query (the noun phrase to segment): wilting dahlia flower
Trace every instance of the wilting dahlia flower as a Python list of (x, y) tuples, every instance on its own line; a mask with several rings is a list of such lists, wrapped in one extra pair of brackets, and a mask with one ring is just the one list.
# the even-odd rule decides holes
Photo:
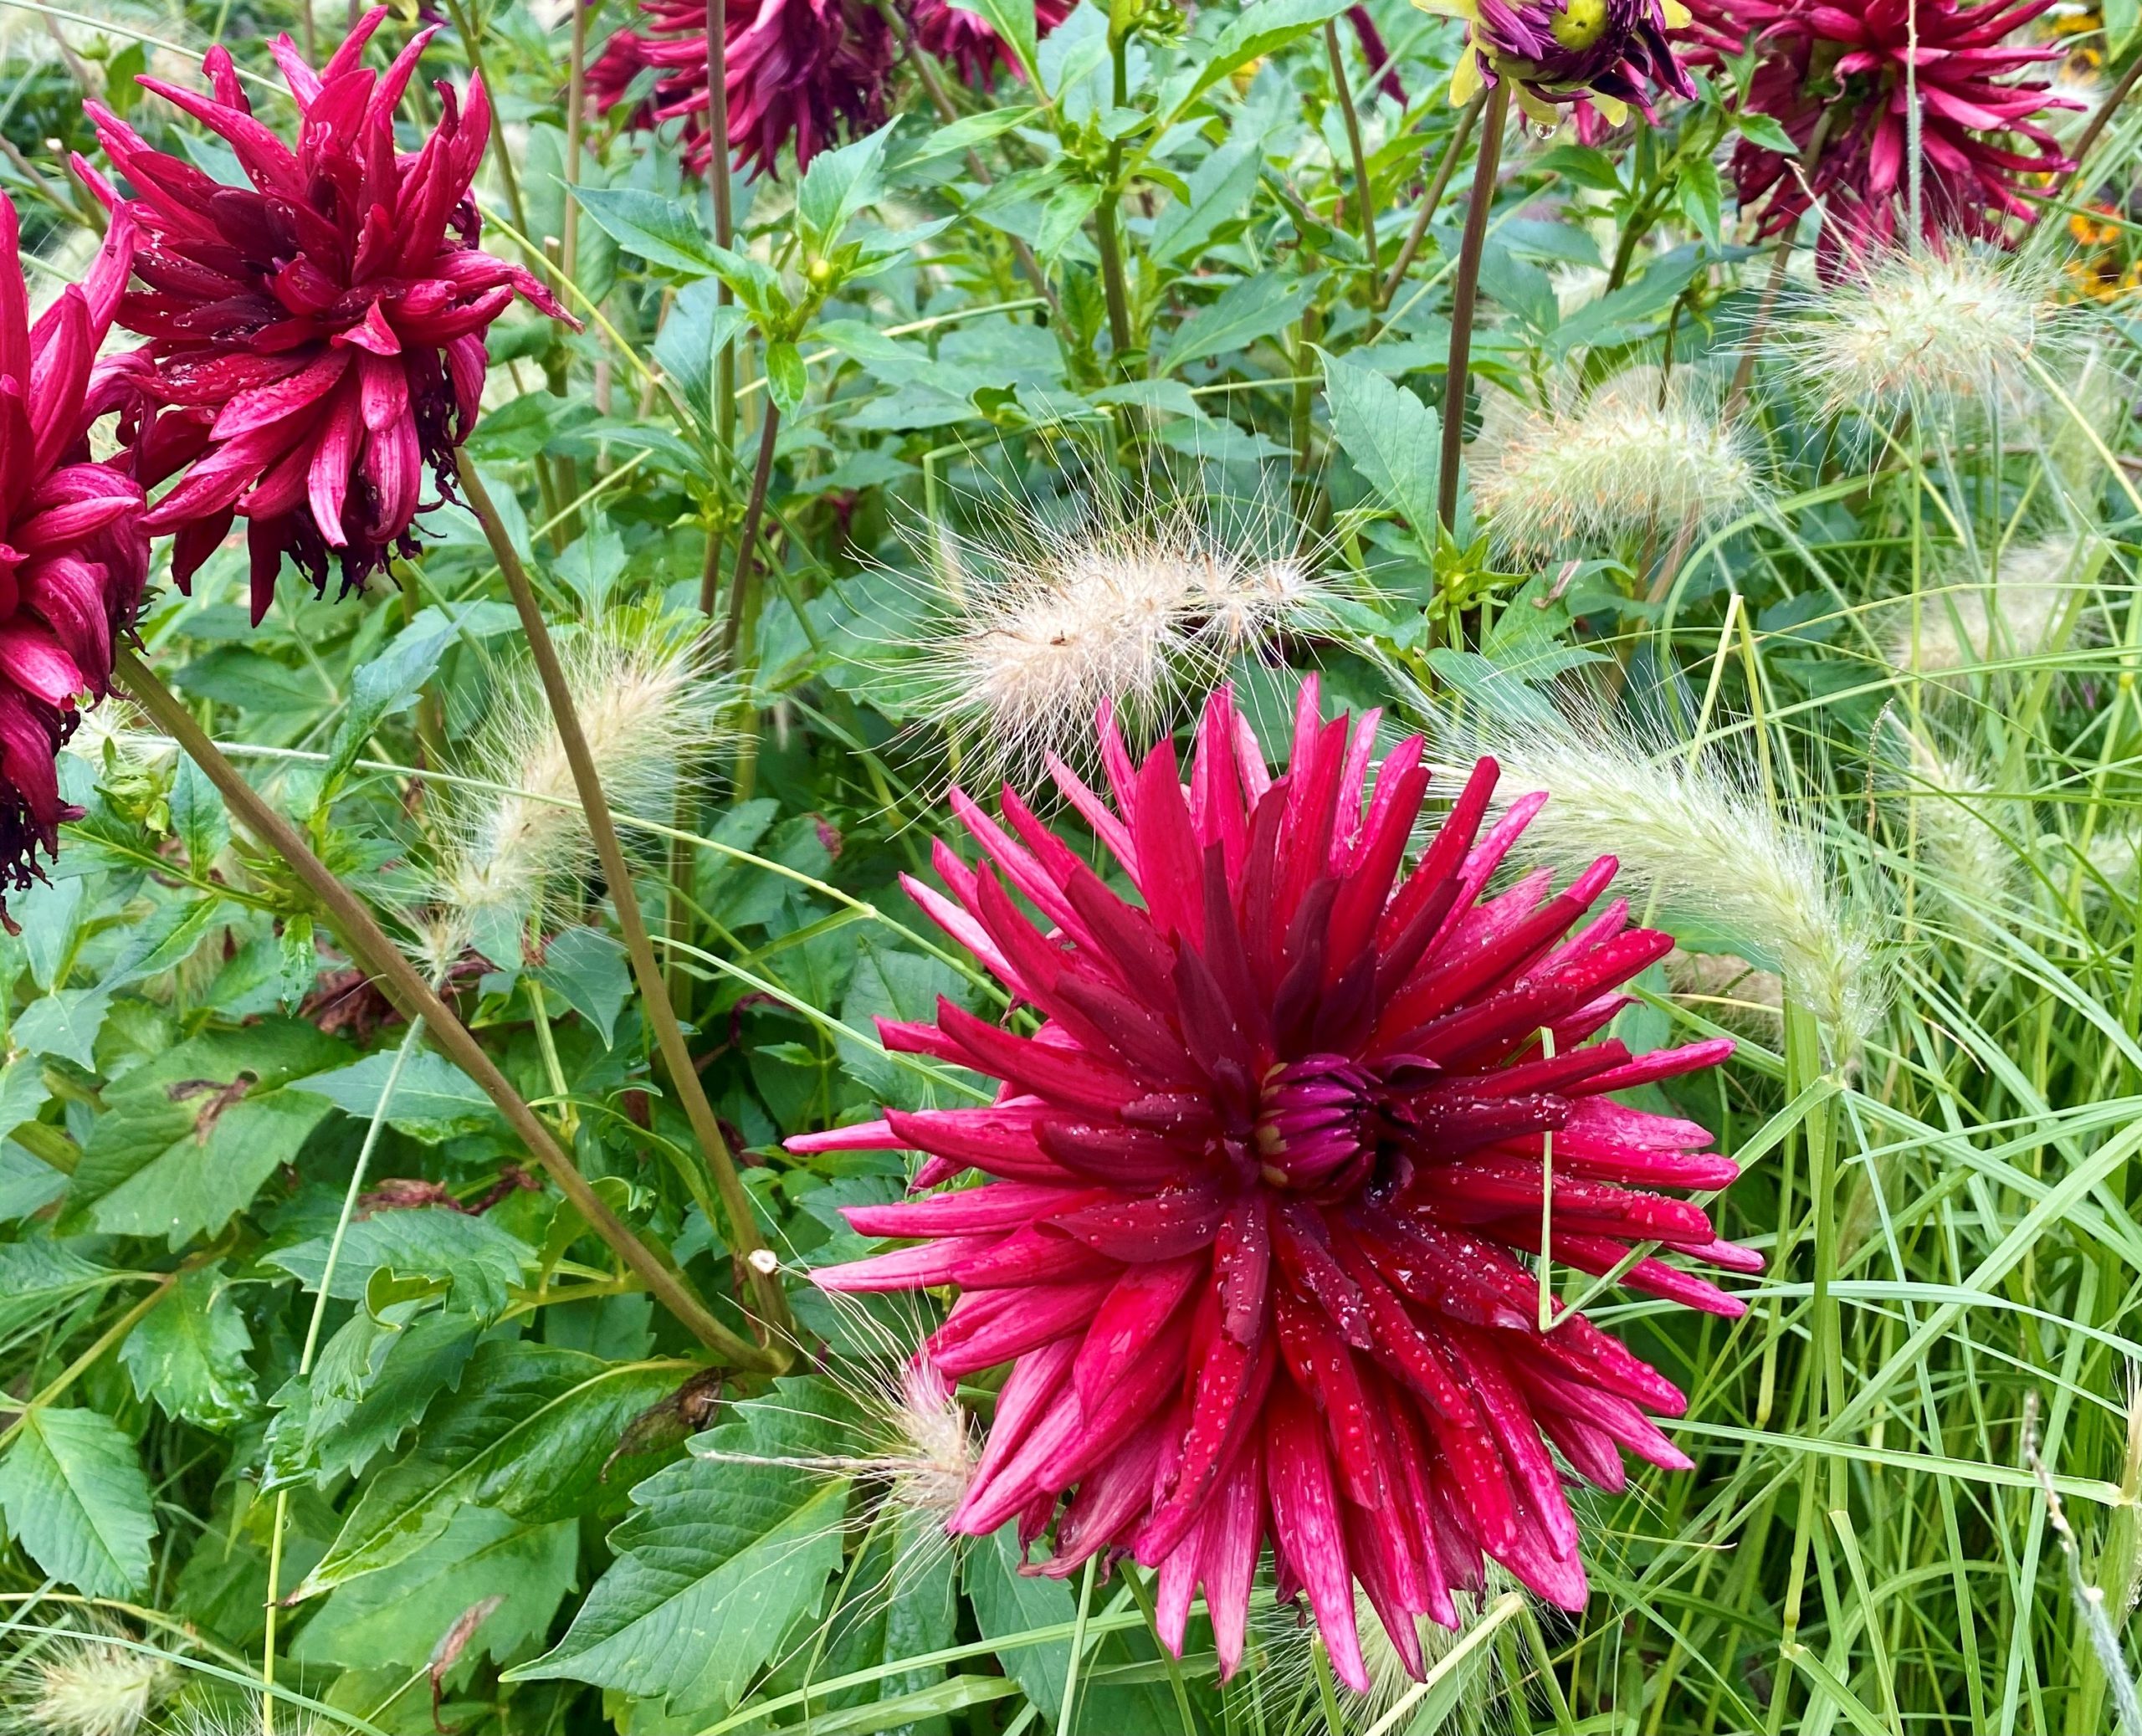
[(226, 187), (180, 159), (151, 151), (128, 125), (96, 103), (87, 105), (106, 154), (134, 189), (131, 202), (103, 187), (107, 203), (131, 215), (143, 235), (134, 271), (145, 287), (120, 301), (117, 323), (149, 339), (136, 356), (144, 422), (136, 445), (136, 475), (147, 487), (183, 468), (187, 474), (150, 511), (150, 530), (174, 532), (173, 575), (182, 588), (240, 515), (249, 520), (254, 619), (264, 614), (285, 552), (323, 589), (331, 554), (338, 556), (345, 593), (415, 547), (412, 528), (427, 463), (443, 489), (477, 412), (487, 363), (484, 332), (518, 294), (556, 318), (564, 312), (530, 274), (478, 249), (479, 218), (469, 190), (489, 133), (489, 106), (480, 81), (470, 84), (466, 114), (443, 82), (440, 126), (413, 156), (397, 151), (392, 114), (431, 32), (419, 32), (382, 74), (359, 64), (364, 46), (387, 12), (372, 12), (316, 74), (284, 37), (273, 48), (302, 119), (295, 151), (254, 116), (229, 56), (219, 45), (206, 56), (207, 96), (145, 76), (139, 80), (229, 143), (253, 186)]
[(15, 206), (0, 193), (0, 921), (5, 921), (4, 892), (26, 889), (36, 876), (35, 850), (57, 855), (59, 822), (79, 815), (60, 799), (54, 756), (75, 725), (78, 695), (106, 694), (116, 636), (131, 629), (147, 573), (148, 547), (141, 486), (116, 469), (89, 461), (86, 433), (99, 407), (95, 361), (126, 283), (136, 238), (130, 218), (116, 216), (84, 284), (68, 287), (33, 325), (29, 322)]
[[(1832, 3), (1777, 8), (1759, 38), (1763, 50), (1745, 105), (1777, 120), (1800, 151), (1792, 159), (1743, 138), (1732, 161), (1740, 204), (1747, 210), (1765, 201), (1761, 231), (1776, 234), (1795, 224), (1815, 199), (1825, 202), (1829, 248), (1858, 253), (1895, 238), (1908, 194), (1911, 97), (1915, 89), (1922, 156), (1921, 209), (1924, 231), (1999, 240), (2005, 218), (2031, 221), (2034, 212), (2018, 191), (2027, 177), (2070, 166), (2052, 134), (2034, 117), (2073, 103), (2052, 96), (2047, 83), (2016, 77), (2027, 67), (2061, 59), (2059, 47), (2034, 44), (2023, 33), (2052, 0), (1837, 0)], [(1823, 130), (1815, 161), (1807, 161), (1819, 125)], [(1916, 43), (1916, 78), (1906, 79)]]
[[(1113, 807), (1059, 763), (1055, 777), (1145, 900), (1127, 903), (1007, 789), (1005, 830), (956, 790), (953, 807), (986, 855), (976, 867), (937, 847), (950, 897), (910, 883), (921, 905), (1043, 1021), (1026, 1037), (940, 1001), (935, 1023), (880, 1022), (884, 1042), (1002, 1079), (993, 1106), (910, 1114), (790, 1142), (798, 1150), (908, 1148), (927, 1153), (918, 1189), (978, 1168), (986, 1185), (848, 1214), (856, 1229), (917, 1245), (815, 1274), (835, 1292), (956, 1286), (963, 1293), (925, 1351), (948, 1376), (1012, 1362), (976, 1473), (949, 1529), (982, 1535), (1015, 1518), (1026, 1542), (1054, 1525), (1051, 1575), (1116, 1548), (1159, 1570), (1163, 1636), (1179, 1651), (1194, 1590), (1202, 1583), (1226, 1671), (1240, 1662), (1250, 1578), (1268, 1538), (1284, 1598), (1305, 1589), (1339, 1674), (1366, 1688), (1353, 1610), (1357, 1580), (1414, 1674), (1422, 1672), (1417, 1617), (1453, 1624), (1453, 1589), (1479, 1587), (1487, 1556), (1560, 1606), (1586, 1600), (1577, 1531), (1550, 1447), (1592, 1483), (1622, 1488), (1621, 1447), (1667, 1467), (1689, 1462), (1643, 1415), (1684, 1408), (1673, 1385), (1577, 1314), (1539, 1328), (1536, 1278), (1521, 1256), (1539, 1248), (1550, 1136), (1553, 1261), (1600, 1274), (1640, 1242), (1744, 1271), (1760, 1262), (1719, 1240), (1704, 1210), (1656, 1190), (1723, 1187), (1737, 1172), (1694, 1124), (1621, 1107), (1610, 1093), (1714, 1063), (1732, 1045), (1715, 1041), (1633, 1060), (1619, 1041), (1586, 1043), (1626, 1001), (1612, 991), (1670, 948), (1617, 903), (1577, 928), (1616, 868), (1605, 858), (1552, 897), (1545, 872), (1481, 898), (1536, 800), (1475, 841), (1497, 772), (1484, 760), (1409, 875), (1400, 872), (1428, 784), (1417, 736), (1391, 750), (1369, 784), (1377, 718), (1322, 722), (1314, 679), (1302, 688), (1289, 771), (1274, 780), (1224, 689), (1207, 708), (1186, 791), (1167, 741), (1135, 767), (1111, 724), (1102, 730)], [(1742, 1307), (1703, 1278), (1650, 1257), (1624, 1274), (1631, 1288), (1730, 1316)], [(1022, 915), (1015, 893), (1043, 913), (1047, 935)]]
[[(732, 0), (726, 12), (725, 68), (730, 138), (740, 163), (761, 171), (772, 165), (782, 145), (792, 142), (799, 166), (837, 140), (843, 123), (857, 132), (875, 127), (884, 117), (884, 86), (893, 60), (893, 41), (884, 18), (866, 0)], [(687, 166), (703, 177), (711, 169), (713, 146), (706, 120), (708, 109), (705, 11), (699, 0), (642, 0), (649, 34), (616, 37), (591, 74), (598, 88), (614, 91), (600, 106), (612, 106), (641, 65), (659, 68), (653, 120), (684, 121), (683, 151)], [(630, 57), (612, 69), (612, 56)]]
[(1514, 80), (1514, 97), (1527, 115), (1545, 127), (1559, 124), (1557, 108), (1587, 101), (1611, 125), (1620, 125), (1630, 106), (1649, 116), (1653, 112), (1647, 80), (1684, 100), (1695, 91), (1667, 41), (1667, 32), (1686, 26), (1690, 15), (1678, 0), (1413, 0), (1421, 9), (1466, 19), (1469, 38), (1453, 72), (1452, 100), (1463, 104), (1484, 84), (1492, 86), (1505, 75)]

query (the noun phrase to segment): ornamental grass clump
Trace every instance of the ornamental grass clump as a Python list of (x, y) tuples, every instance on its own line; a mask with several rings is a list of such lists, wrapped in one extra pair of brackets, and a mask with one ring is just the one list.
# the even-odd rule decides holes
[(1950, 683), (1986, 666), (2022, 668), (2073, 638), (2087, 597), (2086, 585), (2100, 546), (2093, 538), (2060, 537), (2000, 552), (1987, 581), (1944, 586), (1918, 598), (1893, 602), (1883, 652), (1900, 675), (1914, 674)]
[[(1412, 1676), (1424, 1672), (1417, 1620), (1456, 1625), (1453, 1593), (1481, 1585), (1489, 1559), (1555, 1605), (1580, 1609), (1588, 1595), (1578, 1532), (1550, 1447), (1587, 1482), (1621, 1488), (1622, 1451), (1668, 1468), (1690, 1462), (1644, 1414), (1679, 1415), (1686, 1402), (1673, 1384), (1578, 1314), (1546, 1317), (1531, 1269), (1551, 1196), (1551, 1258), (1593, 1274), (1617, 1270), (1633, 1244), (1658, 1245), (1620, 1274), (1629, 1288), (1730, 1318), (1744, 1305), (1683, 1263), (1757, 1268), (1682, 1191), (1724, 1188), (1738, 1172), (1696, 1124), (1622, 1107), (1612, 1094), (1716, 1064), (1729, 1040), (1634, 1057), (1619, 1040), (1590, 1041), (1627, 1001), (1617, 990), (1671, 946), (1603, 896), (1617, 866), (1604, 855), (1557, 894), (1542, 872), (1486, 895), (1525, 817), (1481, 829), (1500, 780), (1492, 760), (1478, 764), (1409, 873), (1405, 863), (1430, 782), (1417, 735), (1375, 761), (1376, 718), (1323, 719), (1314, 677), (1301, 685), (1288, 770), (1275, 778), (1224, 687), (1207, 705), (1186, 782), (1167, 739), (1138, 763), (1111, 724), (1100, 730), (1109, 798), (1058, 765), (1056, 781), (1143, 901), (1126, 903), (1007, 787), (1000, 824), (956, 787), (950, 801), (982, 858), (934, 851), (948, 894), (912, 884), (921, 906), (1043, 1022), (1032, 1037), (990, 1024), (940, 997), (934, 1021), (880, 1019), (883, 1042), (1002, 1081), (992, 1106), (910, 1113), (787, 1142), (792, 1153), (902, 1149), (923, 1153), (918, 1192), (979, 1170), (985, 1184), (844, 1213), (854, 1230), (915, 1245), (812, 1274), (833, 1293), (956, 1288), (959, 1298), (924, 1351), (951, 1377), (1012, 1363), (974, 1479), (949, 1529), (980, 1536), (1015, 1520), (1023, 1544), (1049, 1536), (1047, 1571), (1062, 1573), (1112, 1549), (1156, 1570), (1161, 1638), (1179, 1655), (1192, 1599), (1202, 1585), (1227, 1674), (1241, 1662), (1251, 1579), (1268, 1540), (1283, 1599), (1305, 1591), (1340, 1677), (1358, 1692), (1371, 1687), (1354, 1621), (1358, 1585)], [(1046, 935), (1012, 901), (1014, 890), (1043, 914)]]
[(924, 630), (900, 650), (895, 668), (924, 689), (930, 718), (969, 737), (992, 767), (1022, 774), (1052, 754), (1085, 761), (1096, 709), (1107, 706), (1130, 728), (1152, 728), (1173, 719), (1186, 696), (1210, 684), (1234, 657), (1268, 648), (1287, 629), (1314, 621), (1327, 590), (1314, 571), (1314, 556), (1268, 501), (1236, 509), (1150, 484), (1132, 496), (1098, 490), (1063, 515), (997, 510), (973, 535), (916, 530), (907, 538), (928, 571), (920, 590)]
[(1807, 299), (1776, 340), (1791, 370), (1826, 414), (1988, 407), (2023, 412), (2042, 399), (2042, 369), (2063, 349), (2063, 323), (2051, 299), (2052, 277), (2037, 261), (1955, 239), (1939, 245), (1880, 249), (1863, 256)]
[(178, 1686), (178, 1672), (166, 1657), (112, 1639), (68, 1637), (36, 1646), (9, 1663), (0, 1685), (0, 1709), (12, 1718), (8, 1728), (26, 1736), (136, 1736), (151, 1716)]
[(1709, 528), (1750, 510), (1760, 497), (1760, 474), (1749, 438), (1723, 417), (1710, 384), (1684, 369), (1663, 376), (1655, 368), (1640, 367), (1612, 376), (1566, 407), (1546, 413), (1525, 411), (1483, 443), (1486, 450), (1476, 462), (1475, 499), (1500, 542), (1516, 555), (1542, 557), (1556, 553), (1602, 552), (1647, 533)]
[(1612, 848), (1627, 883), (1663, 911), (1700, 922), (1707, 931), (1729, 935), (1748, 954), (1778, 968), (1788, 998), (1814, 1014), (1839, 1059), (1854, 1056), (1872, 1030), (1885, 1001), (1880, 916), (1854, 891), (1817, 840), (1743, 777), (1717, 770), (1678, 744), (1652, 746), (1627, 726), (1598, 715), (1478, 727), (1462, 737), (1465, 751), (1491, 751), (1504, 769), (1504, 812), (1527, 819), (1519, 853), (1538, 863), (1572, 864)]

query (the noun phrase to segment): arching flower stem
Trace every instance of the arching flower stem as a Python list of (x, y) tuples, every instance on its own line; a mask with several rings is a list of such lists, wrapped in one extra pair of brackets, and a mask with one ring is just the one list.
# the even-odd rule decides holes
[(1463, 434), (1472, 332), (1486, 228), (1494, 199), (1509, 100), (1508, 79), (1489, 88), (1454, 286), (1444, 396), (1437, 515), (1445, 529), (1454, 527)]
[(298, 830), (254, 791), (182, 704), (132, 650), (122, 644), (115, 656), (115, 676), (127, 694), (208, 777), (241, 824), (295, 873), (320, 904), (330, 926), (354, 959), (410, 1018), (421, 1017), (442, 1050), (484, 1092), (566, 1199), (657, 1300), (705, 1346), (734, 1366), (771, 1369), (778, 1355), (733, 1332), (712, 1314), (678, 1273), (629, 1228), (580, 1173), (570, 1157), (463, 1023), (381, 927), (366, 907), (320, 860)]
[(763, 1259), (765, 1248), (734, 1160), (685, 1042), (638, 903), (631, 872), (562, 668), (526, 571), (476, 469), (464, 459), (457, 467), (464, 496), (481, 525), (508, 585), (571, 770), (598, 860), (615, 905), (646, 1017), (653, 1027), (667, 1073), (708, 1165), (729, 1221), (730, 1244), (749, 1273), (761, 1325), (778, 1341), (792, 1336), (793, 1327), (777, 1275)]

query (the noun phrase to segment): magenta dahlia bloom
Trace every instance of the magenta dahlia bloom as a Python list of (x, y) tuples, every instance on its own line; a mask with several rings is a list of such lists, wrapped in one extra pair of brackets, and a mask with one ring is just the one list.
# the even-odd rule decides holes
[[(949, 0), (914, 0), (909, 19), (917, 44), (934, 56), (954, 66), (962, 78), (977, 87), (986, 86), (999, 68), (1017, 74), (1018, 69), (1011, 50), (981, 17), (951, 5)], [(1037, 36), (1046, 37), (1075, 9), (1076, 0), (1035, 0)]]
[(79, 720), (78, 699), (107, 693), (115, 639), (132, 626), (149, 567), (142, 489), (128, 474), (89, 459), (87, 432), (98, 411), (100, 387), (95, 361), (127, 278), (136, 237), (130, 218), (115, 217), (84, 284), (69, 286), (33, 325), (29, 321), (15, 206), (0, 193), (0, 922), (7, 923), (4, 893), (26, 889), (38, 876), (35, 852), (57, 856), (59, 822), (79, 814), (60, 799), (54, 756)]
[(203, 62), (212, 90), (205, 96), (145, 75), (138, 80), (229, 143), (252, 187), (224, 187), (186, 161), (152, 151), (126, 122), (96, 104), (87, 105), (105, 153), (134, 191), (131, 201), (102, 189), (113, 210), (130, 214), (143, 237), (133, 268), (143, 288), (123, 298), (117, 323), (149, 340), (136, 354), (136, 476), (149, 488), (181, 468), (186, 474), (151, 510), (150, 530), (174, 533), (173, 576), (182, 589), (240, 515), (248, 520), (254, 620), (265, 612), (285, 553), (324, 591), (331, 556), (338, 559), (345, 595), (416, 546), (413, 530), (427, 465), (443, 491), (454, 474), (454, 450), (474, 427), (486, 370), (485, 330), (518, 294), (561, 320), (565, 313), (530, 274), (478, 249), (479, 218), (469, 191), (489, 134), (489, 107), (480, 82), (470, 84), (466, 113), (443, 82), (440, 126), (412, 156), (397, 151), (392, 115), (431, 32), (419, 32), (383, 74), (358, 64), (386, 9), (372, 12), (316, 74), (284, 36), (273, 48), (302, 120), (295, 151), (254, 116), (226, 51), (212, 48)]
[[(1923, 156), (1922, 208), (1924, 233), (2004, 241), (2006, 220), (2034, 221), (2034, 208), (2019, 194), (2027, 177), (2071, 167), (2052, 134), (2035, 117), (2074, 104), (2051, 96), (2048, 82), (2019, 76), (2027, 68), (2060, 59), (2063, 49), (2029, 41), (2024, 32), (2052, 0), (1836, 0), (1836, 3), (1776, 8), (1759, 39), (1764, 50), (1745, 105), (1776, 120), (1801, 151), (1796, 160), (1741, 140), (1732, 166), (1742, 207), (1763, 207), (1762, 233), (1780, 233), (1796, 223), (1815, 198), (1826, 203), (1826, 243), (1862, 255), (1893, 240), (1904, 220), (1913, 83), (1906, 79), (1916, 12), (1916, 93)], [(1819, 160), (1806, 161), (1820, 125)]]
[(1413, 0), (1422, 9), (1463, 18), (1469, 25), (1468, 43), (1457, 60), (1451, 86), (1453, 101), (1463, 103), (1484, 84), (1492, 86), (1509, 76), (1519, 105), (1535, 122), (1551, 127), (1560, 122), (1558, 108), (1585, 102), (1596, 108), (1609, 124), (1619, 125), (1629, 107), (1652, 116), (1651, 84), (1684, 99), (1694, 97), (1694, 87), (1668, 42), (1668, 33), (1688, 23), (1688, 13), (1676, 0)]
[[(792, 143), (799, 166), (838, 140), (841, 128), (865, 132), (882, 123), (894, 44), (884, 19), (865, 0), (732, 0), (726, 12), (725, 68), (730, 137), (739, 162), (756, 171), (771, 167), (783, 145)], [(650, 33), (620, 51), (615, 38), (604, 59), (622, 52), (661, 69), (653, 119), (682, 120), (684, 160), (693, 172), (705, 177), (711, 166), (713, 147), (706, 121), (708, 109), (705, 13), (700, 0), (642, 0)]]
[[(1715, 1063), (1731, 1047), (1721, 1040), (1632, 1059), (1620, 1041), (1586, 1042), (1627, 1001), (1613, 991), (1670, 948), (1617, 902), (1585, 920), (1616, 868), (1604, 858), (1557, 895), (1542, 871), (1484, 895), (1539, 798), (1478, 837), (1497, 769), (1483, 760), (1409, 873), (1403, 864), (1429, 782), (1417, 736), (1393, 749), (1370, 779), (1377, 717), (1322, 722), (1314, 679), (1302, 687), (1289, 770), (1274, 779), (1224, 689), (1207, 706), (1186, 789), (1166, 741), (1135, 767), (1112, 725), (1102, 733), (1113, 807), (1058, 762), (1053, 775), (1144, 902), (1127, 902), (1007, 788), (1002, 827), (956, 789), (952, 806), (985, 858), (971, 867), (940, 843), (934, 858), (951, 896), (910, 883), (917, 901), (1042, 1021), (1024, 1036), (940, 1001), (933, 1024), (880, 1022), (884, 1042), (1003, 1080), (992, 1106), (910, 1114), (790, 1141), (792, 1150), (910, 1149), (926, 1154), (917, 1190), (978, 1169), (986, 1184), (848, 1214), (856, 1229), (914, 1245), (815, 1274), (833, 1292), (956, 1287), (960, 1297), (923, 1353), (949, 1376), (1012, 1363), (976, 1477), (949, 1529), (978, 1536), (1016, 1519), (1022, 1543), (1053, 1529), (1050, 1575), (1115, 1549), (1159, 1569), (1163, 1636), (1179, 1651), (1193, 1593), (1202, 1583), (1227, 1672), (1240, 1661), (1250, 1578), (1268, 1540), (1284, 1598), (1305, 1590), (1339, 1674), (1366, 1687), (1354, 1612), (1357, 1582), (1417, 1676), (1420, 1616), (1454, 1626), (1453, 1589), (1481, 1587), (1486, 1557), (1560, 1606), (1581, 1607), (1587, 1589), (1560, 1464), (1609, 1490), (1623, 1487), (1622, 1448), (1666, 1467), (1689, 1462), (1644, 1415), (1684, 1409), (1673, 1385), (1577, 1314), (1539, 1329), (1535, 1275), (1550, 1134), (1552, 1260), (1603, 1274), (1638, 1242), (1742, 1271), (1760, 1261), (1721, 1241), (1703, 1209), (1662, 1191), (1721, 1188), (1737, 1174), (1697, 1124), (1621, 1106), (1612, 1093)], [(1628, 1287), (1728, 1316), (1742, 1304), (1679, 1266), (1646, 1257), (1623, 1276)]]
[[(632, 84), (641, 72), (654, 64), (649, 57), (648, 40), (628, 28), (616, 31), (607, 41), (602, 53), (587, 69), (585, 84), (598, 114), (607, 115), (625, 100)], [(655, 125), (653, 104), (643, 100), (634, 105), (624, 123), (633, 130), (649, 130)]]

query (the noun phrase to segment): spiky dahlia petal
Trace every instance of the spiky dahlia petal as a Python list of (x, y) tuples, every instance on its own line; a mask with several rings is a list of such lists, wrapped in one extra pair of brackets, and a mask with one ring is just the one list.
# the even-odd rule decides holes
[(1417, 1675), (1417, 1617), (1455, 1624), (1454, 1590), (1478, 1586), (1490, 1556), (1548, 1600), (1576, 1608), (1586, 1596), (1577, 1530), (1554, 1455), (1596, 1485), (1620, 1488), (1623, 1451), (1663, 1467), (1688, 1462), (1646, 1415), (1678, 1415), (1686, 1402), (1672, 1384), (1581, 1317), (1565, 1312), (1543, 1333), (1535, 1312), (1543, 1204), (1554, 1260), (1610, 1273), (1638, 1242), (1662, 1247), (1622, 1276), (1630, 1288), (1728, 1314), (1740, 1304), (1679, 1262), (1749, 1267), (1683, 1191), (1724, 1187), (1737, 1172), (1694, 1123), (1627, 1108), (1606, 1093), (1717, 1063), (1731, 1045), (1710, 1042), (1633, 1060), (1619, 1041), (1586, 1042), (1622, 1002), (1612, 991), (1671, 944), (1599, 902), (1614, 871), (1606, 858), (1558, 894), (1536, 873), (1490, 896), (1487, 888), (1538, 803), (1519, 802), (1483, 836), (1496, 768), (1483, 760), (1409, 873), (1403, 860), (1428, 790), (1417, 740), (1372, 764), (1375, 720), (1323, 719), (1313, 679), (1302, 688), (1288, 771), (1273, 778), (1223, 689), (1208, 705), (1186, 781), (1168, 742), (1135, 763), (1104, 716), (1101, 758), (1113, 801), (1058, 774), (1142, 902), (1120, 897), (1007, 790), (1002, 824), (956, 791), (952, 808), (983, 854), (973, 866), (940, 848), (944, 893), (921, 900), (1041, 1021), (1027, 1036), (940, 1002), (935, 1021), (880, 1025), (889, 1047), (931, 1054), (1005, 1082), (994, 1105), (914, 1113), (791, 1141), (797, 1151), (904, 1148), (925, 1154), (919, 1191), (976, 1169), (981, 1185), (848, 1213), (854, 1228), (904, 1246), (817, 1276), (832, 1291), (954, 1287), (961, 1293), (925, 1353), (949, 1376), (1011, 1362), (995, 1426), (950, 1529), (979, 1535), (1016, 1520), (1022, 1544), (1054, 1528), (1048, 1573), (1115, 1548), (1158, 1570), (1161, 1633), (1175, 1647), (1202, 1585), (1227, 1672), (1240, 1661), (1250, 1575), (1269, 1541), (1284, 1595), (1306, 1593), (1341, 1679), (1366, 1686), (1353, 1618), (1357, 1584)]
[(116, 322), (149, 341), (104, 383), (106, 397), (124, 412), (134, 477), (146, 488), (184, 473), (151, 510), (149, 528), (174, 534), (174, 576), (182, 587), (239, 515), (249, 520), (254, 620), (264, 615), (286, 554), (322, 589), (333, 558), (346, 592), (411, 550), (424, 465), (446, 489), (456, 447), (473, 427), (484, 366), (483, 332), (516, 295), (560, 320), (566, 313), (531, 274), (476, 249), (480, 223), (469, 191), (490, 132), (489, 104), (479, 80), (461, 99), (443, 83), (440, 125), (413, 155), (397, 150), (392, 113), (433, 32), (419, 30), (383, 74), (359, 64), (363, 49), (387, 13), (369, 13), (316, 74), (285, 38), (274, 49), (302, 118), (295, 150), (255, 116), (223, 49), (206, 56), (207, 95), (144, 76), (139, 82), (227, 141), (252, 185), (227, 188), (147, 144), (113, 113), (89, 105), (105, 155), (134, 190), (129, 200), (98, 180), (99, 196), (141, 230), (133, 273), (141, 286), (116, 300)]
[(137, 242), (135, 225), (122, 213), (110, 225), (84, 284), (69, 286), (32, 325), (14, 205), (0, 193), (0, 922), (8, 922), (3, 894), (26, 889), (38, 876), (36, 853), (57, 854), (59, 822), (79, 815), (61, 799), (54, 757), (78, 722), (78, 699), (106, 694), (118, 636), (131, 630), (148, 571), (142, 489), (121, 471), (89, 460), (88, 431), (103, 407), (96, 360)]

